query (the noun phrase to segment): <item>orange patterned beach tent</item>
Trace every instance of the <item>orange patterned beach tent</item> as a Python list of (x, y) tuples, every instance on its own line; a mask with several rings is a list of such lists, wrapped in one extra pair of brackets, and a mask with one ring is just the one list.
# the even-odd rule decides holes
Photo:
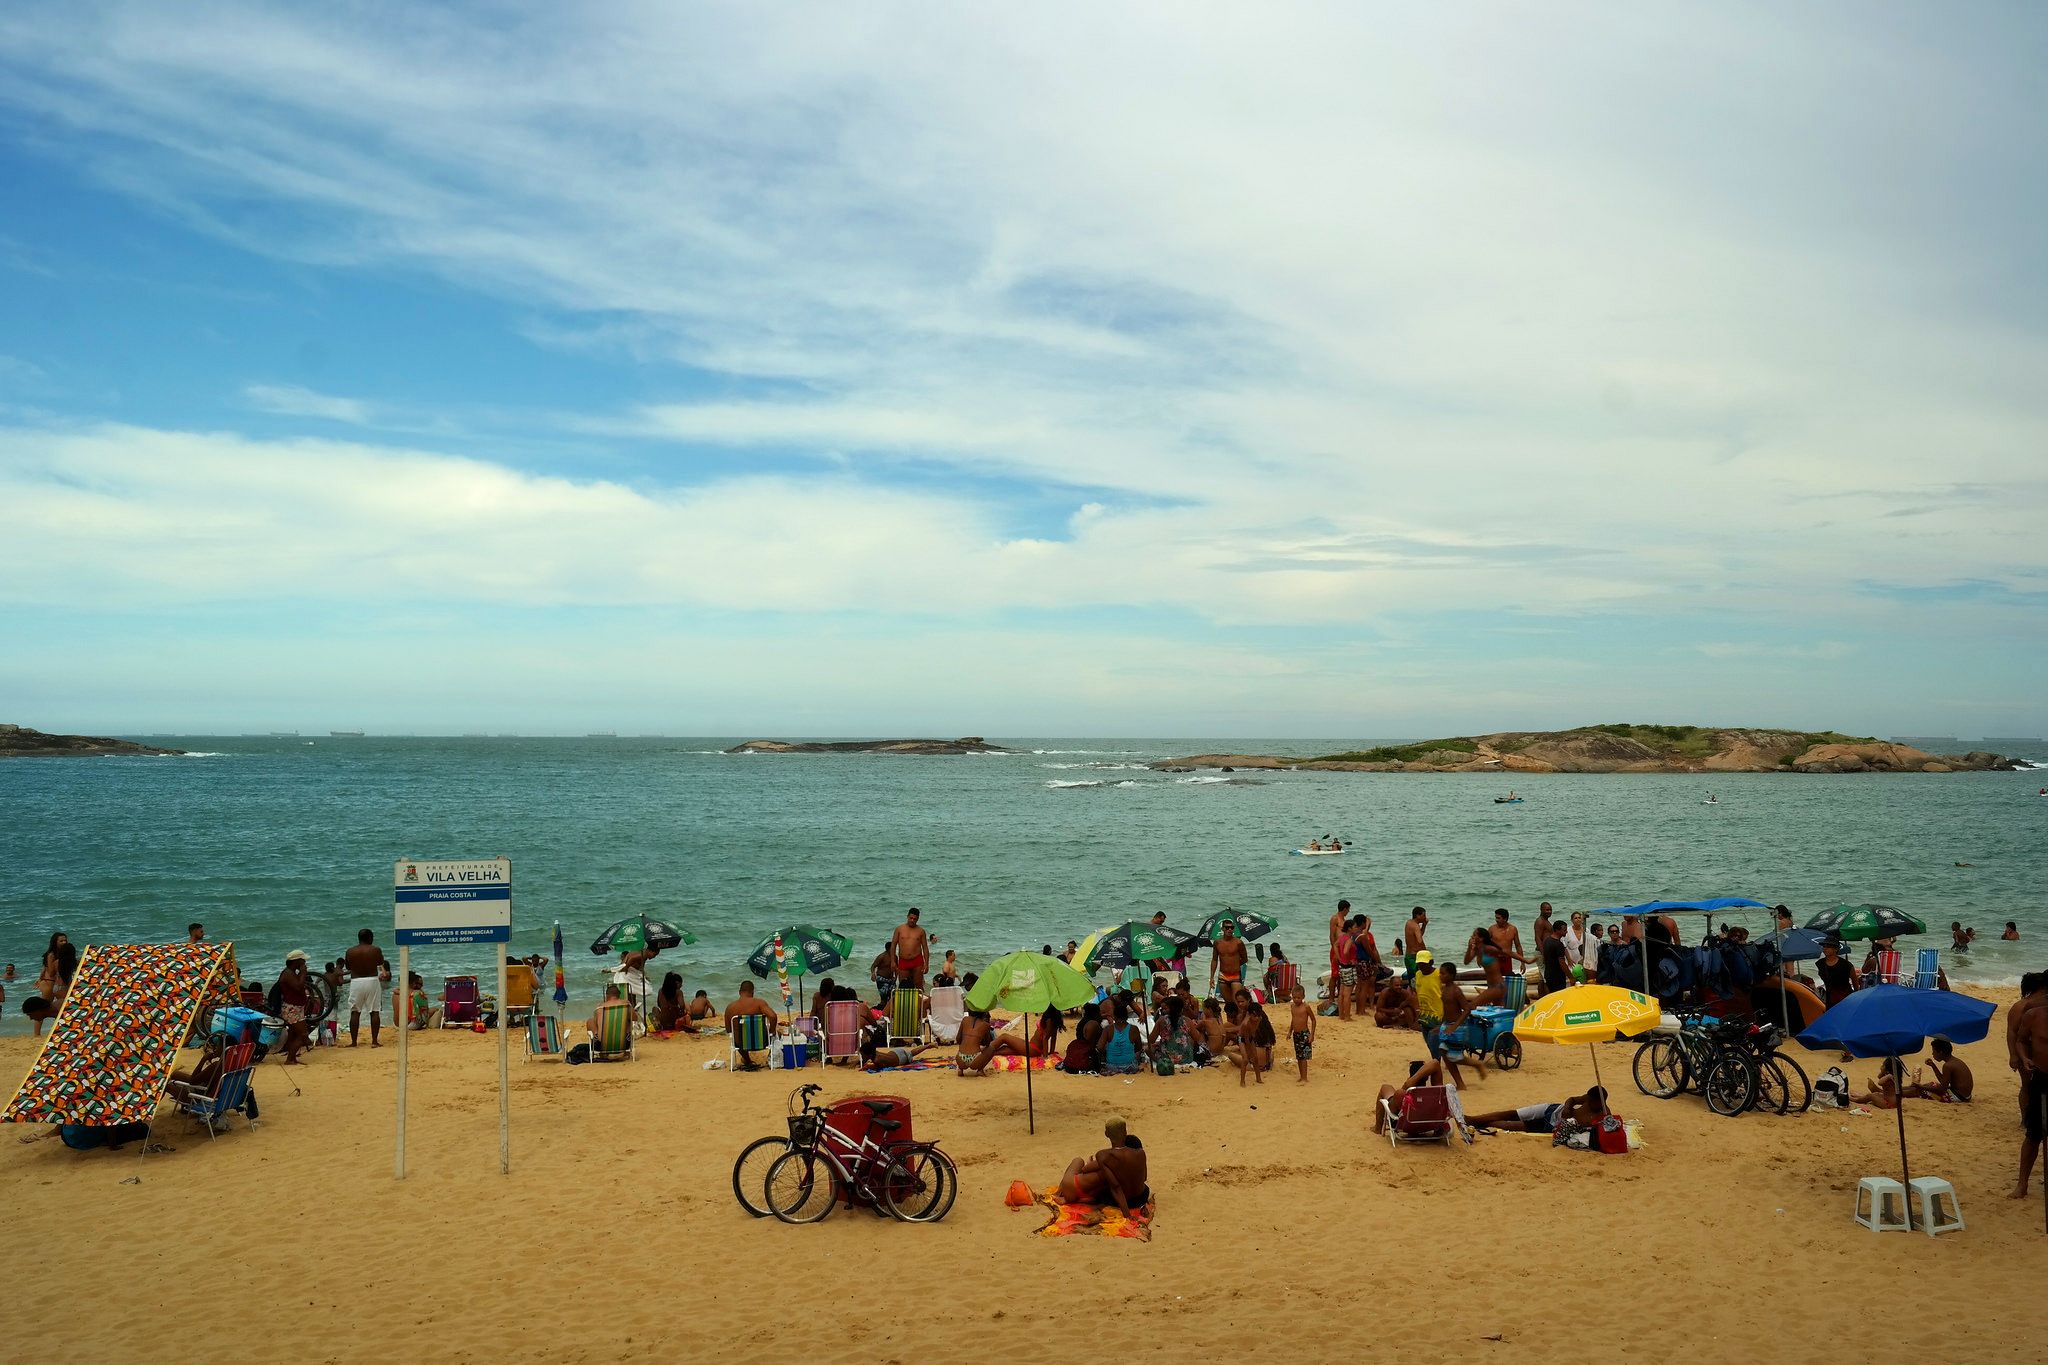
[(210, 1017), (213, 1008), (239, 1003), (238, 971), (231, 943), (178, 943), (155, 945), (100, 945), (87, 948), (59, 1013), (27, 1078), (0, 1115), (0, 1122), (65, 1123), (100, 1126), (151, 1120), (175, 1064), (177, 1053), (199, 1020)]

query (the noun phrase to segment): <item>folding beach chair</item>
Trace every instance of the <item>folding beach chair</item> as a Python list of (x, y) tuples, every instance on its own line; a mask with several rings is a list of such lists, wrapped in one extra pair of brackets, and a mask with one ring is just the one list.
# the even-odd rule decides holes
[(1916, 957), (1916, 967), (1913, 984), (1916, 988), (1931, 990), (1938, 988), (1940, 978), (1939, 949), (1929, 947), (1918, 949)]
[(918, 1043), (925, 1041), (925, 1010), (922, 992), (906, 987), (899, 987), (889, 996), (887, 1009), (888, 1019), (888, 1043), (893, 1044), (899, 1041)]
[(1290, 1000), (1292, 992), (1298, 984), (1298, 966), (1290, 961), (1271, 965), (1271, 996), (1280, 1001)]
[(204, 1124), (211, 1139), (227, 1126), (229, 1113), (243, 1107), (247, 1100), (253, 1071), (254, 1043), (241, 1043), (224, 1049), (220, 1074), (211, 1094), (203, 1094), (186, 1090), (174, 1096), (178, 1111)]
[[(728, 1067), (734, 1070), (746, 1069), (750, 1063), (746, 1053), (768, 1053), (772, 1042), (770, 1022), (767, 1016), (759, 1014), (745, 1014), (735, 1016), (729, 1038)], [(771, 1064), (772, 1058), (765, 1058), (753, 1066), (764, 1068)]]
[(589, 1060), (593, 1062), (624, 1061), (634, 1059), (630, 1008), (625, 1000), (612, 1000), (601, 1005), (594, 1017), (598, 1027), (589, 1040)]
[(927, 1028), (930, 1039), (935, 1042), (952, 1043), (957, 1040), (959, 1029), (965, 1015), (965, 989), (957, 986), (931, 987), (928, 997)]
[[(1447, 1142), (1453, 1133), (1463, 1129), (1463, 1116), (1455, 1086), (1422, 1086), (1380, 1103), (1390, 1144), (1395, 1147), (1406, 1143)], [(1396, 1106), (1398, 1101), (1406, 1102), (1405, 1112)]]
[(1875, 971), (1869, 974), (1869, 984), (1879, 984), (1896, 985), (1900, 984), (1902, 953), (1897, 948), (1876, 951)]
[(528, 1016), (526, 1030), (526, 1059), (530, 1061), (537, 1057), (563, 1058), (566, 1052), (561, 1035), (560, 1021), (554, 1016), (535, 1009)]
[(861, 1017), (864, 1008), (856, 1000), (835, 1000), (827, 1003), (825, 1009), (825, 1036), (822, 1054), (823, 1061), (857, 1061), (859, 1057), (859, 1040)]
[(462, 976), (449, 976), (444, 979), (441, 1027), (471, 1027), (481, 1019), (478, 980), (474, 975)]
[(536, 969), (524, 962), (508, 962), (506, 972), (506, 998), (500, 1005), (507, 1013), (507, 1024), (518, 1024), (533, 1013), (539, 985), (539, 976)]

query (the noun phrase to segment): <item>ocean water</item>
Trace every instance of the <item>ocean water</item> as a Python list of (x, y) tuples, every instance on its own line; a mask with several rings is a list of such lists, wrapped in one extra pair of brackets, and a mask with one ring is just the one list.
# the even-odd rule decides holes
[[(556, 920), (563, 924), (573, 998), (591, 998), (602, 962), (588, 945), (610, 921), (645, 910), (685, 924), (699, 940), (657, 961), (723, 1001), (743, 975), (743, 954), (771, 927), (808, 920), (856, 940), (855, 980), (908, 906), (972, 968), (1002, 950), (1053, 944), (1162, 909), (1183, 928), (1228, 905), (1275, 915), (1290, 955), (1320, 967), (1327, 917), (1340, 895), (1373, 917), (1383, 940), (1414, 904), (1430, 907), (1436, 946), (1454, 947), (1498, 905), (1525, 925), (1545, 898), (1562, 914), (1661, 898), (1744, 895), (1809, 914), (1843, 901), (1892, 903), (1926, 919), (1952, 978), (2003, 983), (2048, 961), (2048, 800), (2035, 796), (2048, 771), (1928, 776), (1516, 776), (1525, 805), (1495, 805), (1496, 775), (1152, 772), (1148, 759), (1197, 752), (1325, 753), (1374, 741), (1011, 739), (1016, 755), (933, 758), (722, 754), (733, 738), (233, 738), (186, 736), (152, 740), (196, 751), (191, 757), (0, 761), (0, 959), (18, 965), (2, 1028), (23, 1031), (18, 1008), (53, 929), (80, 943), (174, 940), (193, 919), (236, 944), (244, 977), (268, 982), (291, 948), (324, 962), (369, 926), (389, 945), (393, 859), (507, 856), (514, 866), (515, 954), (546, 950)], [(416, 952), (431, 988), (441, 973), (483, 968), (484, 948)], [(1353, 841), (1344, 857), (1299, 858), (1289, 850), (1323, 833)], [(1980, 931), (1969, 952), (1948, 949), (1952, 919)], [(1997, 942), (2005, 920), (2018, 922), (2021, 943)]]

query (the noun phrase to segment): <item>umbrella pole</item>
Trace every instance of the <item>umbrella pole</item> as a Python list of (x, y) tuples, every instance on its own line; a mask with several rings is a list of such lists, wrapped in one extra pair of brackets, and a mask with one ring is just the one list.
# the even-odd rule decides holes
[(1028, 1133), (1035, 1136), (1035, 1105), (1032, 1082), (1032, 1059), (1029, 1048), (1031, 1033), (1030, 1019), (1027, 1013), (1025, 1020), (1026, 1024), (1024, 1058), (1024, 1069), (1026, 1074), (1027, 1098)]
[(1894, 1083), (1902, 1167), (1903, 1201), (1908, 1232), (1913, 1231), (1910, 1175), (1908, 1163), (1904, 1123), (1904, 1101), (1902, 1079), (1903, 1072), (1902, 1065), (1895, 1056), (1887, 1061), (1897, 1067), (1892, 1076)]
[(1597, 1045), (1589, 1043), (1589, 1049), (1591, 1053), (1596, 1077), (1596, 1084), (1604, 1090), (1604, 1084), (1601, 1079), (1601, 1075), (1598, 1060)]

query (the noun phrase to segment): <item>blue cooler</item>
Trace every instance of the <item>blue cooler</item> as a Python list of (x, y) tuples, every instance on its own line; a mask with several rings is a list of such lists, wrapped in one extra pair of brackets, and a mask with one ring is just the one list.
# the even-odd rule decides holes
[(275, 1045), (282, 1035), (284, 1027), (283, 1021), (246, 1006), (228, 1006), (215, 1010), (209, 1030), (211, 1034), (224, 1036), (230, 1044), (241, 1041), (247, 1028), (253, 1026), (257, 1029), (257, 1041), (267, 1048)]
[(781, 1064), (784, 1069), (795, 1069), (804, 1067), (807, 1063), (810, 1053), (810, 1045), (802, 1036), (791, 1040), (785, 1040), (780, 1044)]

